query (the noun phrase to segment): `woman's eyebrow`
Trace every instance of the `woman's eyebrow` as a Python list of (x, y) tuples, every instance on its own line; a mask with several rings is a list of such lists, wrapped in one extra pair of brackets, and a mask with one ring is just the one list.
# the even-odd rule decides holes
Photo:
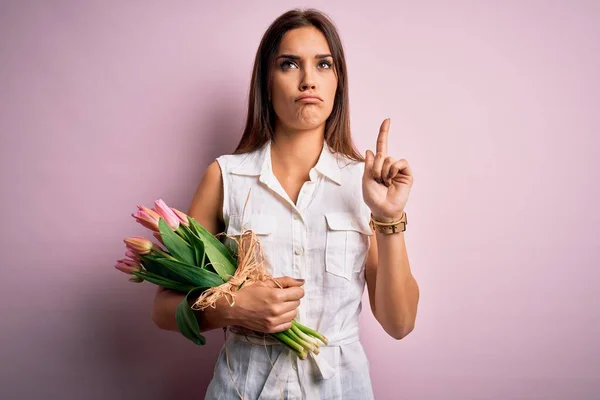
[[(301, 57), (296, 55), (290, 54), (282, 54), (278, 56), (277, 59), (282, 58), (286, 58), (290, 59), (297, 60), (301, 59)], [(315, 59), (319, 59), (331, 57), (332, 59), (332, 55), (330, 54), (317, 54), (315, 57)]]

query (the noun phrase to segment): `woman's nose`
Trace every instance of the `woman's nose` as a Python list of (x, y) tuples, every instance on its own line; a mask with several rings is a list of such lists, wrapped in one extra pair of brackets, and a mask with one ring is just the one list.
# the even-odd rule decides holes
[(315, 88), (315, 84), (303, 83), (301, 87), (303, 89), (301, 90), (306, 90), (310, 88), (314, 89)]
[(305, 74), (303, 79), (300, 85), (300, 89), (301, 91), (305, 91), (309, 89), (314, 89), (317, 87), (316, 86), (313, 79), (307, 74)]

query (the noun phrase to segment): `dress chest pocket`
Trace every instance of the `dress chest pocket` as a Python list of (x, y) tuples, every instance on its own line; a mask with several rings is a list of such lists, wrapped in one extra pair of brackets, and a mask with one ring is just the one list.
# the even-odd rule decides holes
[(368, 236), (373, 234), (367, 222), (363, 220), (356, 214), (345, 212), (332, 212), (325, 215), (327, 223), (325, 264), (327, 273), (343, 279), (330, 279), (329, 283), (336, 283), (342, 285), (352, 279), (354, 273), (361, 273), (363, 269), (369, 246), (369, 241)]

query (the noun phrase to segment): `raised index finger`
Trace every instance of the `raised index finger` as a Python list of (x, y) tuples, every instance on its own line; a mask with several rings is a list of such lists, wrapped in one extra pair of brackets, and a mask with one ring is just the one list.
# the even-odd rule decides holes
[(390, 122), (390, 118), (386, 118), (381, 125), (377, 141), (377, 145), (376, 149), (377, 153), (381, 153), (385, 156), (387, 155), (388, 147), (388, 134)]

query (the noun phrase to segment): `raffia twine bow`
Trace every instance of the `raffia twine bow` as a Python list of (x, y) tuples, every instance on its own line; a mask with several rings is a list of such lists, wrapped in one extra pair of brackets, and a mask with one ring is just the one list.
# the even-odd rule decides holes
[(191, 307), (195, 310), (203, 310), (209, 307), (216, 308), (217, 301), (225, 296), (230, 306), (234, 306), (236, 292), (243, 287), (247, 287), (256, 283), (271, 280), (280, 288), (282, 287), (271, 275), (266, 272), (266, 260), (259, 240), (255, 233), (251, 230), (245, 230), (239, 237), (235, 236), (225, 236), (235, 241), (238, 249), (238, 265), (234, 274), (228, 281), (221, 285), (205, 290), (198, 298)]

